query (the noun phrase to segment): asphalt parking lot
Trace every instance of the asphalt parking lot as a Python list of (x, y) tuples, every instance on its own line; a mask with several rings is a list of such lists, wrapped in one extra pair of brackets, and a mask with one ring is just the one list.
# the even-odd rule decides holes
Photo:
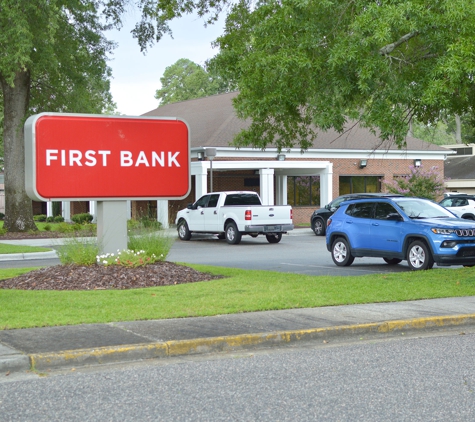
[(191, 241), (184, 241), (176, 240), (168, 256), (168, 261), (211, 265), (258, 270), (268, 270), (309, 275), (321, 275), (350, 276), (387, 272), (410, 271), (405, 261), (397, 265), (389, 266), (382, 259), (374, 258), (356, 258), (353, 264), (348, 267), (338, 267), (334, 264), (325, 244), (325, 237), (317, 236), (308, 227), (294, 230), (283, 237), (279, 244), (269, 244), (264, 236), (253, 238), (244, 235), (239, 245), (229, 245), (223, 240), (218, 240), (215, 236), (203, 235), (193, 235)]

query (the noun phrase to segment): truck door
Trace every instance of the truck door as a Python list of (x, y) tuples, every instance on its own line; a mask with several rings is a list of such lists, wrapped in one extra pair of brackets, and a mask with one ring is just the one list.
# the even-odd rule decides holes
[(218, 202), (220, 195), (218, 194), (209, 195), (209, 200), (205, 208), (203, 209), (204, 213), (204, 222), (206, 231), (216, 232), (222, 231), (222, 227), (220, 228), (218, 212), (218, 207), (217, 209)]
[(205, 231), (205, 210), (209, 200), (210, 195), (204, 195), (194, 203), (188, 214), (189, 229), (192, 231)]

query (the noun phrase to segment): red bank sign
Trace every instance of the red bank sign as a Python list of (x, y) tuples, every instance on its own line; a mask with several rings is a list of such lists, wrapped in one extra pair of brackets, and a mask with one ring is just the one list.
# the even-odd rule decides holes
[(177, 199), (186, 197), (190, 190), (190, 160), (189, 129), (184, 121), (174, 118), (129, 117), (73, 114), (43, 113), (30, 117), (25, 124), (25, 152), (26, 190), (31, 199), (43, 201), (58, 200)]

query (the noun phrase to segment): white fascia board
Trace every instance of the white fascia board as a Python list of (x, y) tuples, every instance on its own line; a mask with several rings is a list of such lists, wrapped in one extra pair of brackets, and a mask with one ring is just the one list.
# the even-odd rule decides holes
[[(212, 166), (213, 170), (247, 170), (270, 169), (274, 169), (276, 174), (290, 174), (294, 172), (297, 174), (319, 174), (323, 172), (331, 172), (332, 168), (332, 163), (325, 161), (273, 161), (256, 160), (252, 161), (213, 161)], [(211, 161), (196, 161), (191, 163), (191, 175), (205, 174), (211, 167)]]
[[(326, 159), (328, 160), (341, 158), (354, 159), (415, 159), (430, 160), (428, 159), (445, 160), (448, 155), (456, 154), (451, 150), (443, 151), (411, 150), (352, 150), (348, 149), (344, 150), (340, 149), (313, 149), (302, 152), (298, 149), (292, 149), (290, 150), (282, 150), (280, 153), (285, 155), (287, 159), (297, 159), (301, 158), (310, 159)], [(275, 161), (279, 153), (275, 147), (264, 150), (245, 148), (238, 149), (231, 147), (217, 147), (217, 157), (221, 156), (232, 158), (269, 158)], [(194, 150), (202, 150), (202, 148), (192, 148), (192, 154)]]

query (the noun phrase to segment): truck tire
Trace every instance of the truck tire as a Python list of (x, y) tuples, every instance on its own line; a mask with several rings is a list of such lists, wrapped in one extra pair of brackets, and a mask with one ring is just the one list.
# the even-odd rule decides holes
[(236, 224), (233, 222), (226, 224), (225, 232), (226, 240), (228, 244), (239, 244), (241, 240), (242, 235), (241, 234), (238, 230)]
[(191, 239), (191, 232), (190, 232), (186, 221), (183, 220), (179, 222), (178, 227), (177, 229), (179, 238), (184, 241), (187, 241)]
[(276, 233), (274, 234), (268, 234), (267, 233), (266, 238), (269, 243), (278, 243), (281, 241), (282, 237), (282, 233)]

